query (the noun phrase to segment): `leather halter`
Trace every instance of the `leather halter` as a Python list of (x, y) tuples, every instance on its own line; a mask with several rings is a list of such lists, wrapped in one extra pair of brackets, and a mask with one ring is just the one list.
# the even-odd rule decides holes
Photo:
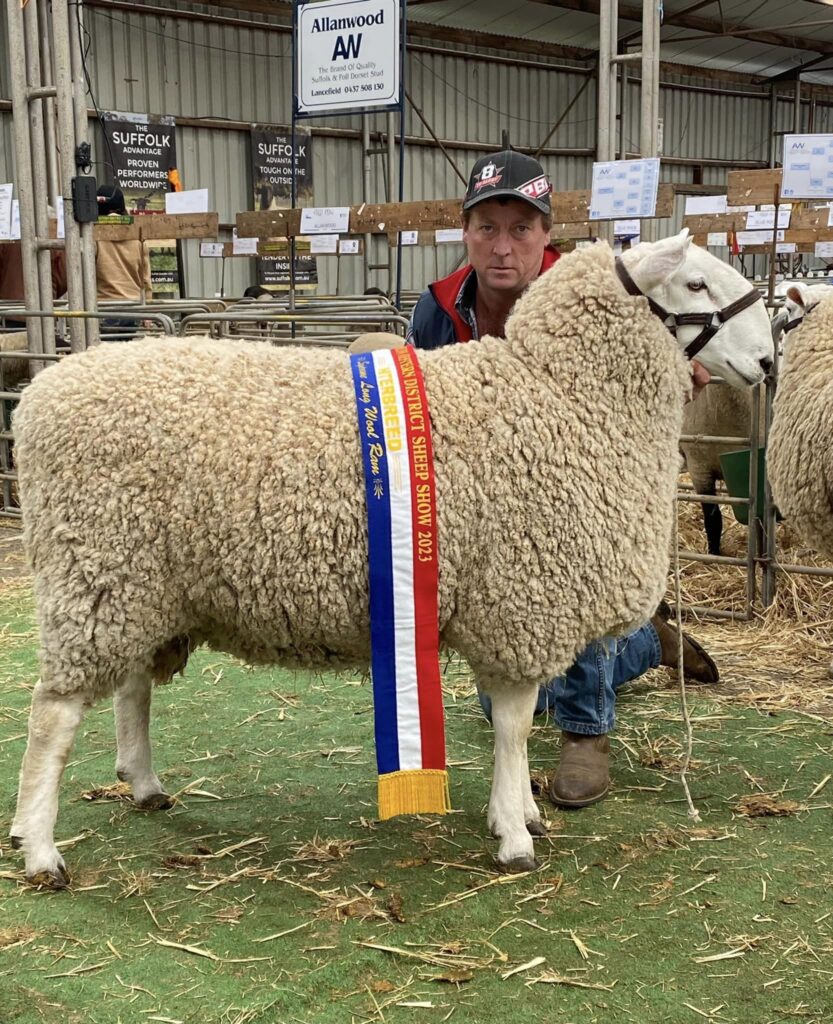
[(723, 308), (711, 312), (695, 313), (671, 313), (650, 297), (641, 291), (629, 273), (620, 256), (615, 261), (617, 275), (628, 293), (633, 296), (641, 296), (646, 298), (653, 313), (662, 320), (665, 326), (676, 339), (678, 327), (689, 326), (702, 326), (700, 333), (685, 347), (684, 354), (689, 360), (693, 359), (718, 332), (725, 322), (763, 298), (762, 294), (753, 288), (741, 297)]
[(782, 332), (786, 334), (800, 326), (806, 317), (819, 303), (814, 303), (804, 309), (804, 313), (799, 317), (789, 322), (782, 328)]

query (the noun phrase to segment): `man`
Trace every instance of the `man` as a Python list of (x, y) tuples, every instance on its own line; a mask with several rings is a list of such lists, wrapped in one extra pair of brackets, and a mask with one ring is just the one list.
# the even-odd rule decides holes
[[(529, 284), (556, 262), (560, 254), (550, 245), (551, 216), (551, 185), (537, 160), (512, 150), (484, 156), (474, 164), (462, 208), (463, 238), (467, 248), (469, 264), (429, 287), (416, 302), (407, 339), (418, 348), (435, 348), (488, 335), (503, 337), (507, 318), (515, 302)], [(620, 686), (658, 665), (678, 666), (677, 633), (667, 622), (671, 611), (664, 602), (649, 622), (624, 638), (596, 641), (582, 652), (566, 674), (541, 688), (536, 713), (551, 710), (562, 735), (560, 763), (549, 788), (549, 796), (559, 807), (578, 808), (600, 801), (609, 789), (609, 733), (615, 725), (615, 693)], [(687, 679), (705, 683), (716, 683), (720, 675), (713, 661), (697, 642), (684, 633), (683, 666)], [(707, 370), (695, 363), (695, 384), (702, 386), (709, 380)], [(480, 693), (480, 703), (488, 717), (492, 708), (487, 694)]]
[[(111, 303), (117, 300), (127, 304), (152, 300), (152, 288), (149, 258), (143, 242), (137, 239), (118, 241), (100, 241), (96, 243), (96, 276), (98, 301)], [(118, 186), (102, 185), (97, 190), (99, 216), (126, 213), (124, 194)], [(133, 338), (139, 321), (112, 317), (101, 320), (103, 341), (125, 341)]]

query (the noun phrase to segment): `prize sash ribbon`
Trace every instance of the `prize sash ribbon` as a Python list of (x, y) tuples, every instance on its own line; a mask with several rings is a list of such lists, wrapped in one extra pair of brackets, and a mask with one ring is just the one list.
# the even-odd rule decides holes
[(437, 533), (434, 466), (426, 391), (414, 348), (410, 346), (351, 355), (364, 469), (368, 525), (371, 661), (377, 758), (379, 818), (384, 819), (400, 814), (445, 813), (450, 810), (439, 658)]

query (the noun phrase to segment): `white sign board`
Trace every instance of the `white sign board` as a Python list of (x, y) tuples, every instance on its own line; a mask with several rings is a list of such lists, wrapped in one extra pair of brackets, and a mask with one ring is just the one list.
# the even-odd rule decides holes
[(20, 240), (21, 235), (19, 200), (13, 200), (11, 206), (11, 225), (9, 238), (13, 240)]
[(594, 163), (589, 216), (591, 220), (639, 217), (650, 217), (655, 214), (660, 164), (659, 158), (645, 158), (643, 159)]
[(400, 238), (402, 246), (418, 245), (419, 231), (400, 231)]
[(707, 247), (719, 247), (727, 245), (727, 232), (711, 232), (707, 234)]
[(200, 242), (200, 258), (222, 258), (224, 255), (224, 244), (221, 242), (217, 243), (213, 242)]
[(208, 213), (208, 188), (165, 193), (165, 206), (166, 214), (177, 214)]
[(786, 198), (827, 198), (833, 196), (833, 134), (802, 134), (784, 136), (783, 167), (781, 195)]
[(796, 252), (797, 248), (797, 243), (787, 243), (783, 242), (776, 244), (776, 254), (791, 254)]
[(816, 242), (814, 246), (814, 254), (816, 257), (829, 258), (833, 257), (833, 242)]
[(10, 235), (12, 207), (13, 183), (0, 184), (0, 240), (9, 239)]
[(56, 204), (57, 226), (56, 230), (58, 239), (62, 239), (65, 238), (65, 221), (64, 200), (62, 196), (58, 196), (56, 199)]
[(349, 221), (350, 207), (320, 208), (306, 207), (301, 210), (301, 234), (333, 234), (341, 232), (347, 232), (349, 228)]
[(338, 247), (339, 254), (359, 254), (359, 239), (341, 239), (339, 242), (339, 249)]
[(400, 102), (400, 8), (398, 0), (323, 0), (323, 2), (298, 4), (297, 9), (296, 46), (297, 63), (296, 92), (296, 114), (307, 116), (395, 106)]

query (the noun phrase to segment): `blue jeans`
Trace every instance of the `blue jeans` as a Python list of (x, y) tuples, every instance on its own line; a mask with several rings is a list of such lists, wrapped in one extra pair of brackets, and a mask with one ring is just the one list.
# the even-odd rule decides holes
[[(647, 623), (624, 637), (593, 642), (580, 653), (565, 675), (556, 677), (540, 689), (535, 714), (551, 713), (556, 725), (563, 730), (584, 735), (603, 735), (615, 727), (615, 696), (618, 688), (660, 664), (661, 652), (660, 640), (653, 626)], [(485, 716), (491, 720), (491, 700), (486, 693), (478, 689), (478, 697)]]

